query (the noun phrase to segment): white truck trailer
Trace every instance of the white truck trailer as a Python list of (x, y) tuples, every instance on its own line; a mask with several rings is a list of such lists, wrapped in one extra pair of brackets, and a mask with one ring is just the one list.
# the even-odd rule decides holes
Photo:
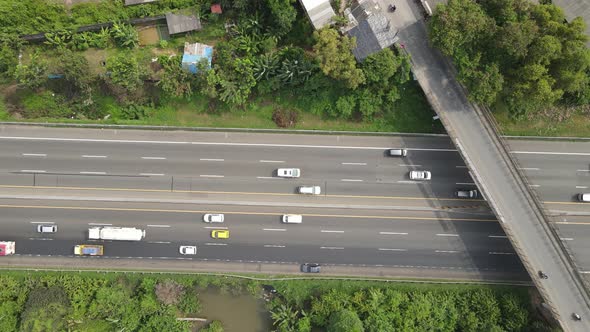
[(126, 227), (93, 227), (89, 229), (89, 239), (104, 240), (113, 240), (134, 241), (138, 241), (142, 240), (145, 236), (145, 230), (140, 229), (136, 228)]

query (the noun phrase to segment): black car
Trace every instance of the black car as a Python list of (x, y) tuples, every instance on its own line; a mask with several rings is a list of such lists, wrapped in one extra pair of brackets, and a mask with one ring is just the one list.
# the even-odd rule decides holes
[(319, 264), (311, 263), (305, 263), (301, 265), (301, 272), (308, 273), (320, 273), (321, 268)]

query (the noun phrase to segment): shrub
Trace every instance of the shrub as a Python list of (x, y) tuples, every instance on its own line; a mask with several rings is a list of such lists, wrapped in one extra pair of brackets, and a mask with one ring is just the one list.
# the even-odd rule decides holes
[(181, 299), (184, 293), (184, 287), (173, 280), (167, 279), (162, 282), (159, 282), (155, 287), (155, 293), (158, 300), (162, 303), (168, 305), (176, 305)]
[(278, 108), (273, 112), (272, 119), (278, 127), (284, 128), (293, 127), (296, 123), (298, 119), (298, 113), (296, 110), (290, 109)]

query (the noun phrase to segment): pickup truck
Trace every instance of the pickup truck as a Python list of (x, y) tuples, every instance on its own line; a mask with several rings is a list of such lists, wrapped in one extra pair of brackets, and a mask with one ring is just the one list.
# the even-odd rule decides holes
[(102, 245), (76, 245), (74, 249), (74, 255), (91, 256), (102, 256), (104, 251), (104, 249)]

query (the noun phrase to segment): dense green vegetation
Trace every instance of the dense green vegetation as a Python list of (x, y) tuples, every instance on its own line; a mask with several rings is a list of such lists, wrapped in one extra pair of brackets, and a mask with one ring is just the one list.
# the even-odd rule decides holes
[[(3, 79), (6, 110), (1, 116), (19, 119), (53, 119), (121, 123), (205, 126), (212, 124), (228, 127), (290, 127), (310, 129), (334, 129), (380, 131), (438, 131), (440, 127), (432, 128), (432, 112), (418, 86), (411, 80), (409, 57), (396, 49), (386, 49), (358, 64), (351, 53), (356, 41), (340, 35), (335, 29), (326, 29), (315, 33), (297, 1), (291, 0), (256, 0), (222, 1), (223, 16), (209, 14), (210, 1), (169, 0), (144, 5), (125, 7), (117, 0), (75, 4), (68, 10), (47, 0), (0, 0), (0, 8), (20, 8), (0, 18), (0, 75)], [(140, 46), (141, 38), (136, 28), (122, 22), (130, 18), (156, 15), (178, 8), (196, 10), (200, 15), (204, 30)], [(212, 69), (208, 69), (205, 63), (199, 64), (198, 74), (191, 74), (180, 68), (182, 48), (185, 41), (207, 43), (215, 47)], [(41, 44), (28, 44), (17, 37), (19, 33), (46, 32), (46, 40)], [(112, 27), (93, 32), (75, 33), (79, 25), (113, 21)], [(19, 63), (18, 53), (24, 55)]]
[[(383, 282), (320, 280), (265, 281), (276, 288), (277, 294), (266, 294), (267, 302), (277, 332), (289, 331), (310, 332), (313, 327), (330, 332), (445, 331), (552, 331), (538, 319), (531, 307), (529, 289), (525, 288), (389, 283)], [(199, 292), (212, 287), (222, 292), (229, 292), (236, 295), (246, 293), (258, 297), (263, 295), (261, 282), (246, 279), (201, 275), (150, 275), (146, 276), (114, 273), (104, 274), (90, 273), (10, 272), (4, 271), (0, 276), (0, 330), (4, 332), (17, 331), (190, 331), (190, 323), (175, 319), (181, 317), (194, 317), (200, 312)], [(214, 321), (200, 331), (223, 332), (223, 322)]]
[(450, 0), (447, 5), (438, 5), (429, 24), (430, 37), (435, 46), (453, 59), (459, 73), (459, 80), (467, 87), (471, 99), (481, 104), (495, 106), (500, 109), (505, 109), (512, 118), (529, 121), (539, 118), (545, 119), (547, 123), (565, 121), (571, 119), (571, 108), (577, 108), (576, 114), (581, 114), (590, 104), (590, 51), (585, 45), (588, 39), (585, 35), (585, 23), (580, 17), (566, 23), (564, 13), (560, 8), (545, 1), (538, 4), (525, 0), (495, 0), (479, 2), (468, 0)]

